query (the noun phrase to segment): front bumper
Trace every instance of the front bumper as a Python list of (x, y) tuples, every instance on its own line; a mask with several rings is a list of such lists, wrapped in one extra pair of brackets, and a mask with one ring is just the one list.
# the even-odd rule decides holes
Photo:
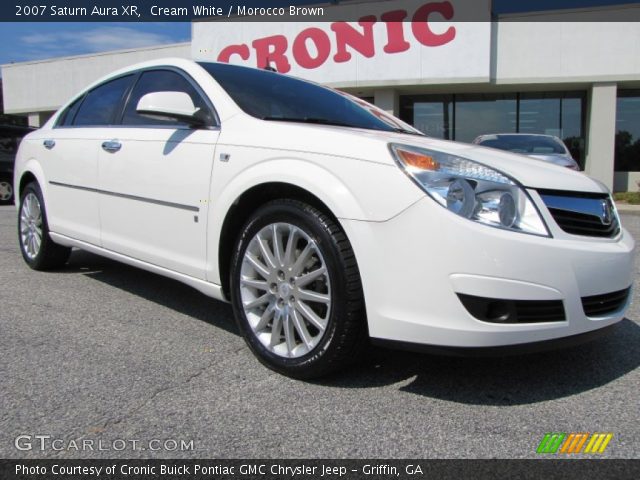
[(459, 357), (494, 357), (531, 354), (553, 350), (569, 348), (589, 342), (610, 334), (619, 324), (615, 323), (604, 327), (574, 335), (527, 343), (508, 345), (473, 347), (457, 347), (433, 345), (373, 338), (372, 343), (378, 346), (398, 350), (403, 350), (436, 355)]
[[(353, 245), (361, 274), (366, 302), (370, 337), (374, 339), (435, 346), (469, 348), (512, 346), (582, 335), (611, 325), (623, 319), (629, 300), (617, 311), (591, 319), (585, 315), (581, 298), (627, 289), (632, 284), (634, 240), (624, 228), (614, 240), (569, 235), (560, 230), (545, 210), (542, 215), (550, 228), (553, 239), (506, 231), (481, 225), (457, 216), (425, 197), (396, 217), (386, 222), (341, 221)], [(523, 300), (562, 300), (566, 318), (562, 321), (504, 324), (481, 321), (470, 314), (459, 299), (458, 294), (500, 299)]]

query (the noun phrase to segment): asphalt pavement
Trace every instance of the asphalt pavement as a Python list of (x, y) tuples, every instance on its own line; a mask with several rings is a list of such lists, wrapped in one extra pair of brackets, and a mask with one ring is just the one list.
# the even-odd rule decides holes
[[(178, 282), (76, 250), (66, 269), (46, 273), (31, 271), (24, 263), (17, 248), (15, 208), (0, 206), (0, 458), (189, 458), (483, 458), (532, 457), (545, 432), (611, 432), (615, 435), (602, 457), (639, 458), (640, 310), (637, 300), (612, 335), (579, 347), (542, 354), (492, 359), (449, 358), (371, 348), (352, 369), (322, 381), (305, 383), (280, 376), (262, 367), (239, 338), (229, 305), (213, 300)], [(623, 214), (623, 224), (640, 239), (640, 215)]]

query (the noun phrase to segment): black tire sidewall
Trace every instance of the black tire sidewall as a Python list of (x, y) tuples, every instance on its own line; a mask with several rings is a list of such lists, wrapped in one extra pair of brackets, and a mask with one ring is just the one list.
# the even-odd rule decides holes
[[(282, 373), (299, 378), (314, 376), (315, 372), (326, 368), (323, 361), (332, 347), (341, 325), (339, 319), (346, 315), (346, 279), (342, 273), (345, 266), (333, 236), (314, 209), (299, 202), (276, 201), (261, 208), (252, 215), (243, 228), (237, 240), (232, 261), (231, 290), (232, 304), (238, 326), (248, 345), (264, 365)], [(240, 271), (244, 254), (251, 240), (259, 230), (272, 223), (290, 223), (305, 231), (316, 243), (322, 254), (328, 271), (332, 291), (331, 309), (325, 333), (317, 346), (310, 352), (298, 358), (285, 358), (270, 352), (253, 333), (245, 315), (239, 290)]]

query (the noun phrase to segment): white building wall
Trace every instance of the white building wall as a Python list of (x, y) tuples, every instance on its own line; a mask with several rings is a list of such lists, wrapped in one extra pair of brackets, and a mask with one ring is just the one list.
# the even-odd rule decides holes
[(587, 82), (626, 81), (640, 80), (640, 24), (636, 22), (534, 22), (508, 21), (497, 24), (497, 43), (495, 65), (495, 83), (502, 84), (568, 83)]
[(617, 87), (615, 83), (594, 84), (589, 94), (589, 106), (587, 114), (587, 150), (585, 172), (603, 182), (611, 190), (614, 185), (614, 159)]
[(397, 91), (393, 89), (383, 89), (379, 90), (374, 90), (374, 104), (380, 108), (393, 115), (398, 116), (399, 112), (399, 96)]
[(87, 86), (101, 77), (113, 71), (126, 66), (154, 58), (171, 57), (191, 58), (190, 43), (183, 43), (109, 52), (104, 53), (13, 64), (2, 65), (4, 111), (8, 114), (26, 114), (35, 112), (54, 111)]

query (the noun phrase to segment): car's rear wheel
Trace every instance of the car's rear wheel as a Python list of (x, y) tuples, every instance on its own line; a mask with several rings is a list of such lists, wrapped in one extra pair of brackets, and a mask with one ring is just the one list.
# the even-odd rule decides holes
[(362, 288), (354, 254), (346, 236), (332, 219), (315, 208), (298, 201), (278, 200), (267, 204), (252, 215), (241, 232), (232, 261), (231, 297), (239, 327), (251, 349), (265, 365), (281, 373), (298, 378), (309, 378), (321, 376), (342, 367), (354, 358), (366, 335), (366, 326)]
[(22, 192), (20, 204), (18, 223), (18, 233), (20, 248), (25, 262), (32, 268), (36, 270), (43, 270), (62, 267), (67, 261), (72, 249), (54, 243), (50, 238), (46, 212), (41, 191), (39, 185), (34, 182), (27, 185)]
[(10, 179), (5, 178), (0, 178), (0, 204), (3, 205), (10, 204), (13, 202), (14, 192), (12, 184)]

